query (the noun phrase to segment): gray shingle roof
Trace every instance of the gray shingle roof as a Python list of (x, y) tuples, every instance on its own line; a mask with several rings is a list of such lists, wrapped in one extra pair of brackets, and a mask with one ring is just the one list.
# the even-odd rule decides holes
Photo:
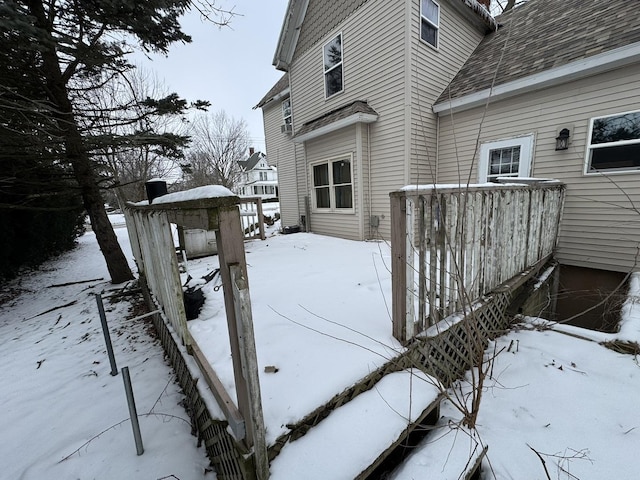
[(296, 132), (295, 137), (299, 137), (306, 134), (333, 123), (356, 114), (359, 113), (378, 115), (377, 112), (364, 101), (357, 101), (329, 112), (317, 118), (306, 123)]
[(445, 101), (490, 88), (495, 74), (495, 86), (532, 75), (620, 47), (640, 41), (640, 2), (632, 0), (530, 0), (496, 19), (502, 25), (499, 30), (486, 36), (455, 77), (436, 103)]
[(272, 100), (275, 96), (284, 91), (289, 87), (289, 78), (288, 73), (285, 73), (276, 83), (265, 95), (258, 103), (254, 108), (260, 108)]
[(250, 156), (247, 160), (241, 160), (237, 161), (238, 165), (244, 169), (245, 171), (249, 171), (253, 169), (261, 159), (265, 157), (264, 153), (259, 152), (255, 152), (254, 154)]

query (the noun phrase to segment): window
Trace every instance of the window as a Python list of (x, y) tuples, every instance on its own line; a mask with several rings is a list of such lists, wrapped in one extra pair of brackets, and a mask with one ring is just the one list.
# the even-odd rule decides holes
[(284, 124), (289, 126), (292, 125), (292, 117), (291, 104), (290, 97), (282, 102), (282, 112)]
[(351, 156), (312, 165), (313, 202), (314, 208), (319, 210), (346, 211), (353, 209), (353, 193), (351, 163)]
[(494, 181), (499, 177), (525, 177), (530, 175), (530, 170), (533, 147), (533, 135), (529, 135), (505, 140), (483, 143), (480, 150), (479, 171), (479, 182), (482, 183)]
[(342, 50), (342, 34), (339, 34), (323, 46), (323, 52), (324, 75), (325, 91), (325, 97), (327, 98), (343, 90), (343, 73)]
[(259, 177), (260, 181), (266, 181), (267, 179), (267, 172), (259, 172)]
[(640, 170), (640, 111), (626, 113), (591, 119), (590, 135), (587, 153), (587, 173), (594, 173), (600, 171), (614, 172), (635, 171)]
[(421, 0), (421, 28), (420, 33), (421, 39), (437, 49), (438, 47), (439, 15), (439, 5), (433, 0)]

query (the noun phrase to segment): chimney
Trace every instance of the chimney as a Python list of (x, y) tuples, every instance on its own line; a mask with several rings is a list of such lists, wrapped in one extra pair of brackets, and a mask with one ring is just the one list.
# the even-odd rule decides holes
[(491, 8), (491, 0), (477, 0), (480, 4), (484, 5), (488, 12)]
[(249, 156), (250, 156), (254, 155), (255, 149), (254, 151), (254, 147), (249, 147)]

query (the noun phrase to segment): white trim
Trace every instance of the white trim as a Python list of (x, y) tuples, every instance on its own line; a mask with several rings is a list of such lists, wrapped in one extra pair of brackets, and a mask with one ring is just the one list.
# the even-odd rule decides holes
[(309, 140), (332, 132), (357, 123), (371, 123), (377, 120), (378, 116), (374, 114), (362, 113), (356, 113), (347, 117), (304, 134), (293, 138), (294, 143), (302, 143)]
[(592, 171), (590, 170), (591, 158), (591, 151), (595, 149), (600, 149), (615, 146), (623, 146), (627, 145), (640, 144), (640, 139), (624, 140), (601, 144), (591, 145), (593, 133), (593, 127), (595, 120), (621, 116), (633, 113), (640, 113), (640, 110), (633, 110), (623, 112), (599, 116), (590, 118), (587, 141), (585, 151), (584, 169), (583, 173), (585, 176), (602, 175), (636, 174), (640, 173), (640, 167), (597, 170)]
[(272, 63), (278, 70), (288, 71), (299, 37), (303, 21), (305, 17), (308, 4), (308, 0), (289, 0), (284, 20), (278, 41), (277, 48)]
[[(353, 153), (351, 152), (308, 163), (308, 177), (310, 181), (310, 190), (309, 194), (311, 202), (311, 211), (314, 213), (322, 213), (355, 214), (356, 191), (355, 186), (353, 158)], [(336, 162), (345, 160), (349, 162), (351, 183), (349, 184), (340, 184), (336, 186), (351, 185), (351, 208), (336, 208), (335, 191), (336, 185), (334, 185), (332, 164)], [(329, 208), (317, 208), (316, 203), (315, 188), (313, 174), (314, 167), (320, 165), (327, 165), (329, 184), (319, 188), (329, 188)]]
[(489, 97), (492, 101), (496, 101), (533, 91), (561, 84), (601, 73), (633, 63), (640, 61), (640, 42), (632, 44), (576, 61), (532, 75), (496, 86), (492, 89), (486, 89), (458, 98), (433, 105), (433, 111), (437, 113), (453, 111), (458, 112), (484, 105)]
[[(340, 93), (344, 92), (344, 40), (343, 35), (341, 31), (334, 35), (326, 42), (322, 46), (323, 79), (324, 95), (325, 100), (331, 98)], [(338, 36), (340, 39), (340, 62), (333, 66), (328, 69), (325, 68), (325, 47), (329, 44), (333, 42)], [(335, 92), (330, 95), (327, 95), (327, 74), (332, 71), (338, 68), (340, 66), (341, 76), (341, 89)]]
[(489, 154), (491, 150), (520, 146), (520, 163), (517, 177), (529, 177), (532, 170), (534, 139), (534, 133), (502, 140), (484, 142), (481, 144), (478, 165), (478, 183), (486, 183), (489, 175), (488, 171), (489, 165)]
[[(440, 14), (441, 8), (439, 3), (434, 0), (427, 0), (433, 2), (437, 8), (437, 24), (434, 24), (428, 17), (423, 14), (422, 4), (423, 0), (419, 0), (420, 2), (420, 11), (419, 34), (419, 38), (421, 42), (436, 50), (439, 50), (440, 40), (439, 38), (440, 34)], [(436, 36), (435, 38), (436, 44), (434, 45), (422, 38), (422, 20), (423, 18), (431, 25), (435, 28), (436, 32)]]

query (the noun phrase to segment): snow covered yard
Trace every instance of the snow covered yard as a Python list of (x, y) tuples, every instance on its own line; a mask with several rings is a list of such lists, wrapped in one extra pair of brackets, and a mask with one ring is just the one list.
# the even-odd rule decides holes
[[(0, 355), (2, 359), (0, 409), (0, 479), (69, 479), (215, 479), (214, 473), (205, 473), (209, 463), (203, 448), (197, 448), (197, 438), (192, 436), (189, 417), (179, 404), (183, 397), (165, 360), (162, 347), (149, 333), (150, 326), (145, 321), (129, 322), (125, 318), (135, 316), (130, 301), (111, 302), (104, 300), (118, 368), (129, 366), (145, 452), (137, 457), (121, 373), (112, 377), (94, 294), (103, 292), (106, 298), (112, 287), (93, 233), (89, 232), (80, 238), (76, 249), (46, 264), (38, 271), (26, 274), (0, 289)], [(116, 230), (127, 256), (131, 258), (126, 229)], [(101, 279), (69, 286), (55, 286), (92, 279)]]
[[(398, 354), (402, 347), (392, 336), (389, 310), (391, 306), (390, 256), (388, 244), (380, 242), (357, 242), (303, 233), (280, 235), (245, 243), (260, 380), (268, 444), (287, 431), (286, 425), (296, 422)], [(204, 289), (206, 301), (198, 319), (188, 322), (189, 329), (231, 395), (235, 399), (235, 389), (222, 290), (216, 291), (208, 284)], [(217, 256), (189, 261), (188, 273), (197, 280), (217, 267)], [(268, 372), (264, 367), (276, 367)]]
[[(493, 367), (493, 377), (487, 381), (479, 411), (477, 433), (482, 444), (489, 446), (483, 469), (483, 479), (548, 479), (541, 458), (545, 463), (551, 479), (604, 479), (609, 478), (632, 480), (640, 477), (640, 459), (637, 452), (640, 445), (640, 367), (637, 357), (612, 351), (597, 343), (551, 330), (539, 331), (530, 322), (496, 340), (497, 357)], [(429, 478), (438, 478), (438, 474), (449, 467), (447, 463), (464, 465), (464, 460), (450, 457), (452, 445), (457, 445), (457, 454), (466, 455), (475, 448), (478, 436), (473, 440), (466, 429), (458, 428), (462, 417), (449, 401), (442, 405), (439, 427), (429, 435), (392, 478), (396, 480), (424, 479), (425, 471), (431, 472)], [(574, 332), (589, 333), (572, 326)], [(487, 351), (491, 354), (494, 350), (492, 345)], [(596, 336), (604, 335), (592, 332)]]

